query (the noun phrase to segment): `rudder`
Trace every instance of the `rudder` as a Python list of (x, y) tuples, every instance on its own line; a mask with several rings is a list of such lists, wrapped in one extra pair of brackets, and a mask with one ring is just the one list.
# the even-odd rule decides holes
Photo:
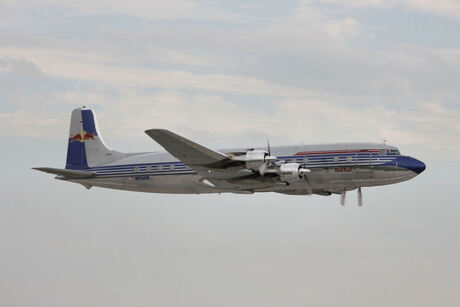
[(82, 108), (78, 108), (72, 111), (68, 143), (68, 147), (66, 165), (66, 169), (77, 170), (81, 170), (101, 164), (110, 162), (125, 157), (126, 155), (112, 150), (106, 146), (98, 130), (97, 122), (94, 110)]

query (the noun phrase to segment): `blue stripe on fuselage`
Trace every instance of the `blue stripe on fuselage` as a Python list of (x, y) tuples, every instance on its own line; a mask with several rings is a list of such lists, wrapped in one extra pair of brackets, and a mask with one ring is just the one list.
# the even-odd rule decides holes
[[(362, 153), (344, 154), (334, 154), (317, 155), (313, 156), (309, 155), (299, 156), (280, 156), (277, 161), (290, 161), (297, 162), (309, 168), (339, 167), (354, 166), (364, 166), (368, 165), (381, 166), (397, 166), (396, 160), (400, 156), (384, 156), (375, 154), (371, 155), (368, 153)], [(183, 162), (177, 161), (175, 162), (162, 162), (148, 163), (130, 164), (107, 166), (94, 167), (87, 170), (95, 171), (98, 176), (126, 176), (140, 174), (158, 175), (173, 174), (195, 173), (192, 169), (188, 168)], [(351, 156), (352, 160), (346, 160)]]

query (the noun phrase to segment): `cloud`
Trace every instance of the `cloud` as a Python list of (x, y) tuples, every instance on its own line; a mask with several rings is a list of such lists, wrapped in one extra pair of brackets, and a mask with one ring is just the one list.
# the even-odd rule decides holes
[(460, 138), (460, 113), (437, 102), (421, 102), (401, 110), (381, 105), (368, 106), (361, 109), (340, 103), (304, 98), (279, 98), (264, 110), (257, 106), (247, 106), (237, 105), (216, 94), (185, 93), (181, 91), (171, 90), (146, 91), (133, 88), (117, 89), (113, 94), (103, 90), (84, 91), (70, 91), (53, 94), (53, 100), (28, 110), (19, 110), (15, 112), (1, 113), (0, 136), (26, 136), (40, 139), (55, 138), (65, 139), (68, 117), (61, 106), (60, 111), (53, 111), (53, 105), (67, 105), (69, 114), (72, 106), (87, 105), (97, 111), (101, 128), (106, 140), (111, 147), (123, 150), (124, 142), (119, 140), (129, 140), (134, 151), (150, 150), (152, 141), (145, 137), (143, 131), (150, 128), (167, 128), (208, 146), (224, 148), (244, 146), (262, 146), (266, 136), (270, 136), (274, 145), (368, 141), (379, 142), (385, 139), (392, 144), (401, 146), (402, 153), (447, 159), (453, 155), (460, 154)]
[[(356, 100), (382, 104), (384, 100), (400, 103), (409, 101), (451, 99), (460, 94), (460, 90), (453, 81), (458, 77), (460, 63), (453, 61), (455, 57), (426, 47), (401, 42), (375, 47), (365, 25), (349, 16), (330, 13), (307, 2), (292, 8), (289, 15), (270, 18), (260, 23), (245, 15), (238, 15), (246, 20), (246, 26), (242, 27), (230, 22), (231, 27), (215, 23), (140, 23), (139, 18), (134, 22), (124, 15), (109, 20), (102, 15), (86, 15), (71, 20), (89, 22), (89, 27), (73, 28), (56, 12), (50, 14), (56, 17), (55, 22), (44, 28), (44, 35), (11, 35), (2, 37), (3, 53), (9, 56), (22, 56), (34, 62), (45, 73), (51, 76), (126, 86), (156, 87), (161, 88), (221, 91), (252, 94), (307, 96), (316, 98), (335, 95), (351, 97)], [(62, 27), (63, 31), (56, 34), (53, 30)], [(38, 30), (43, 25), (36, 21)], [(26, 18), (37, 18), (32, 14)]]
[(133, 0), (128, 2), (124, 1), (116, 1), (104, 0), (92, 1), (84, 0), (76, 2), (75, 1), (43, 0), (7, 0), (3, 2), (5, 9), (14, 10), (21, 10), (39, 7), (52, 7), (72, 9), (81, 14), (124, 15), (153, 20), (186, 19), (224, 21), (229, 21), (236, 22), (240, 20), (240, 16), (225, 10), (220, 9), (215, 1), (197, 1), (175, 0), (166, 1), (154, 0)]
[[(2, 184), (2, 213), (0, 217), (0, 290), (0, 305), (68, 306), (85, 305), (109, 306), (238, 305), (264, 306), (345, 305), (369, 305), (376, 301), (384, 305), (420, 306), (450, 305), (458, 299), (458, 246), (449, 240), (459, 232), (455, 171), (460, 153), (460, 87), (460, 47), (455, 39), (458, 29), (446, 18), (431, 18), (420, 28), (404, 29), (409, 37), (421, 32), (418, 44), (403, 35), (392, 35), (401, 30), (391, 15), (396, 10), (400, 19), (431, 17), (408, 8), (412, 1), (354, 0), (342, 3), (274, 1), (116, 1), (0, 0), (0, 138), (6, 171)], [(102, 134), (110, 147), (127, 152), (162, 150), (143, 130), (158, 127), (167, 128), (211, 148), (264, 146), (269, 135), (272, 146), (353, 141), (387, 141), (428, 164), (427, 172), (412, 182), (366, 191), (365, 207), (348, 206), (346, 215), (335, 200), (317, 196), (307, 199), (269, 193), (250, 197), (239, 195), (161, 196), (92, 189), (55, 181), (28, 168), (35, 165), (63, 166), (71, 109), (84, 105), (96, 110)], [(391, 38), (382, 40), (380, 35), (388, 29)], [(430, 33), (432, 22), (443, 27)], [(355, 205), (356, 192), (346, 198)]]
[[(434, 155), (443, 156), (441, 152), (458, 153), (458, 147), (445, 141), (458, 136), (458, 108), (451, 105), (460, 95), (456, 81), (459, 76), (458, 49), (434, 49), (407, 43), (399, 43), (369, 48), (365, 24), (345, 14), (339, 15), (320, 8), (310, 1), (292, 7), (286, 16), (250, 19), (251, 11), (240, 13), (214, 3), (186, 3), (183, 12), (174, 11), (182, 2), (172, 1), (164, 18), (198, 19), (207, 9), (218, 10), (223, 14), (237, 14), (236, 22), (223, 18), (227, 24), (218, 21), (196, 22), (154, 22), (156, 12), (152, 12), (148, 23), (133, 9), (122, 13), (125, 4), (115, 4), (104, 12), (103, 1), (92, 7), (86, 1), (67, 9), (54, 1), (36, 2), (37, 7), (46, 4), (85, 19), (91, 26), (86, 28), (70, 27), (51, 9), (50, 14), (57, 17), (44, 27), (27, 12), (22, 18), (31, 18), (38, 31), (27, 29), (2, 35), (0, 50), (0, 75), (4, 105), (0, 112), (3, 120), (1, 134), (35, 137), (55, 137), (58, 127), (67, 127), (68, 112), (75, 106), (83, 105), (94, 106), (107, 128), (108, 140), (126, 137), (138, 141), (144, 138), (141, 131), (156, 126), (165, 127), (217, 146), (261, 144), (268, 133), (277, 144), (346, 141), (378, 141), (385, 139), (412, 149), (424, 148)], [(7, 2), (7, 7), (21, 11), (31, 2)], [(388, 4), (374, 0), (370, 5), (380, 8)], [(348, 5), (363, 7), (365, 3), (355, 1)], [(62, 25), (66, 31), (57, 33), (52, 30)], [(362, 39), (362, 45), (355, 45), (356, 41)], [(67, 30), (74, 34), (65, 36)], [(243, 20), (246, 26), (238, 25)], [(19, 22), (10, 20), (13, 25)]]
[[(175, 0), (166, 2), (155, 0), (133, 0), (129, 2), (104, 0), (94, 1), (85, 0), (76, 2), (72, 1), (44, 0), (4, 0), (3, 5), (5, 9), (16, 10), (22, 10), (26, 8), (41, 7), (53, 7), (70, 8), (80, 13), (87, 14), (124, 15), (153, 20), (186, 19), (201, 20), (207, 20), (223, 22), (239, 22), (246, 23), (249, 16), (250, 18), (263, 19), (254, 14), (246, 15), (245, 12), (249, 13), (254, 11), (248, 10), (239, 10), (235, 13), (235, 9), (245, 7), (237, 4), (230, 5), (234, 10), (229, 9), (229, 7), (218, 1), (197, 1)], [(287, 3), (284, 5), (297, 9), (317, 3), (324, 3), (353, 8), (373, 8), (377, 9), (388, 8), (402, 7), (422, 12), (455, 18), (460, 18), (460, 4), (455, 0), (305, 0), (300, 2), (297, 7)], [(250, 3), (247, 8), (251, 7)]]
[(345, 6), (352, 8), (378, 8), (376, 9), (387, 8), (402, 7), (427, 13), (450, 17), (457, 19), (460, 19), (460, 3), (456, 0), (306, 0), (305, 3), (318, 2)]
[(51, 77), (81, 80), (118, 86), (125, 86), (145, 88), (189, 89), (211, 91), (219, 91), (246, 94), (267, 95), (282, 96), (311, 95), (312, 91), (300, 88), (285, 86), (253, 78), (233, 75), (211, 74), (198, 74), (184, 71), (152, 70), (138, 68), (117, 66), (108, 64), (110, 58), (103, 55), (78, 53), (65, 51), (32, 49), (0, 48), (0, 56), (9, 57), (15, 55), (34, 63), (37, 68), (46, 75)]
[(41, 73), (34, 64), (21, 58), (5, 56), (0, 60), (0, 72), (5, 73), (22, 73), (32, 75)]
[[(393, 108), (381, 105), (376, 105), (360, 109), (336, 103), (312, 100), (288, 100), (279, 104), (279, 108), (275, 117), (281, 119), (274, 126), (279, 127), (283, 125), (283, 115), (289, 118), (289, 129), (281, 130), (277, 134), (279, 138), (289, 133), (289, 130), (299, 131), (299, 135), (309, 142), (371, 141), (378, 142), (384, 139), (393, 144), (403, 146), (403, 151), (419, 153), (446, 158), (450, 155), (460, 153), (460, 141), (455, 141), (460, 139), (460, 111), (453, 109), (449, 109), (439, 103), (433, 102), (423, 102), (400, 109)], [(445, 152), (441, 153), (437, 152), (442, 148)]]
[(53, 134), (63, 129), (61, 120), (57, 119), (53, 111), (53, 115), (49, 114), (45, 115), (37, 112), (32, 112), (24, 110), (20, 110), (15, 112), (0, 113), (0, 136), (5, 137), (28, 137), (42, 139), (57, 138)]

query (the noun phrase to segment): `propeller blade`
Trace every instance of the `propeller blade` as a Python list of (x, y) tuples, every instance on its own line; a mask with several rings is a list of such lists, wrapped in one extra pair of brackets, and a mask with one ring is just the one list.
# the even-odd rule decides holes
[(345, 204), (346, 196), (346, 192), (344, 189), (341, 194), (340, 203), (343, 207)]
[(269, 156), (271, 156), (271, 151), (269, 139), (267, 136), (267, 151)]
[(362, 198), (362, 190), (360, 186), (358, 189), (358, 206), (362, 207), (361, 206), (363, 205)]
[(307, 186), (306, 190), (308, 191), (308, 195), (312, 195), (313, 194), (313, 190), (309, 179), (306, 173), (305, 174), (301, 174), (303, 175), (302, 178), (306, 181), (307, 185)]
[(305, 175), (311, 172), (311, 170), (309, 169), (303, 168), (299, 168), (299, 175), (303, 176), (307, 176)]

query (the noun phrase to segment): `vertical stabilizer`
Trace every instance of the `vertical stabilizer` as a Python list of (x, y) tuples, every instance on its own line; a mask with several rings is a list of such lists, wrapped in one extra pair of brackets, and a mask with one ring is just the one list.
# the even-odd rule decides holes
[(66, 164), (66, 169), (79, 170), (86, 169), (98, 165), (111, 162), (122, 158), (126, 156), (125, 154), (112, 150), (106, 146), (99, 131), (94, 110), (82, 108), (78, 108), (72, 111), (68, 143), (68, 148)]

